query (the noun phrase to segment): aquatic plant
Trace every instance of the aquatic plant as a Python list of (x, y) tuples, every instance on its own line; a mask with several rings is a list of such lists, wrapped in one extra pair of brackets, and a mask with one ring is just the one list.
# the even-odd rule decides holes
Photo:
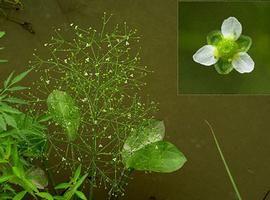
[(240, 73), (249, 73), (253, 71), (254, 67), (254, 62), (247, 52), (251, 46), (252, 42), (251, 38), (247, 36), (241, 35), (242, 31), (242, 26), (240, 22), (234, 17), (229, 17), (222, 22), (221, 31), (214, 31), (209, 33), (207, 37), (207, 44), (199, 49), (193, 56), (193, 60), (198, 63), (207, 66), (215, 65), (214, 66), (216, 70), (219, 74), (228, 74), (234, 69)]
[[(35, 58), (30, 69), (16, 76), (13, 71), (4, 82), (3, 87), (0, 91), (0, 198), (18, 200), (32, 196), (35, 200), (40, 198), (50, 200), (56, 199), (67, 200), (76, 196), (80, 199), (87, 199), (85, 193), (80, 190), (87, 180), (89, 188), (89, 199), (93, 199), (95, 188), (103, 186), (108, 190), (108, 198), (118, 198), (119, 195), (123, 194), (131, 173), (135, 170), (169, 173), (182, 167), (186, 160), (185, 156), (170, 142), (164, 141), (165, 127), (163, 121), (155, 120), (152, 114), (157, 110), (155, 102), (144, 103), (139, 94), (144, 83), (143, 79), (149, 72), (146, 67), (141, 65), (139, 54), (129, 47), (139, 41), (135, 30), (130, 30), (125, 23), (121, 31), (118, 25), (110, 31), (106, 31), (105, 27), (109, 20), (105, 14), (100, 34), (94, 28), (82, 29), (71, 24), (74, 39), (70, 40), (63, 37), (58, 29), (50, 44), (44, 44), (49, 48), (50, 58), (45, 60), (35, 54)], [(53, 173), (59, 173), (60, 169), (70, 169), (74, 172), (70, 181), (56, 185)], [(34, 70), (40, 76), (40, 80), (32, 84), (33, 91), (28, 91), (29, 87), (21, 86), (17, 84)], [(13, 96), (17, 92), (26, 91), (20, 94), (26, 96), (27, 100)], [(49, 163), (51, 156), (60, 160)], [(37, 160), (42, 162), (43, 166), (39, 167), (35, 162)], [(48, 192), (48, 185), (53, 186), (54, 191)]]
[(160, 172), (172, 172), (182, 167), (186, 160), (183, 154), (172, 144), (163, 140), (165, 129), (163, 122), (154, 119), (153, 114), (157, 109), (156, 103), (143, 98), (139, 96), (145, 83), (142, 79), (150, 72), (145, 66), (141, 65), (139, 52), (134, 49), (139, 41), (136, 30), (129, 29), (125, 22), (122, 28), (118, 25), (109, 30), (106, 26), (110, 18), (104, 15), (101, 31), (91, 28), (85, 29), (70, 23), (71, 32), (63, 32), (58, 28), (50, 42), (44, 45), (48, 50), (49, 57), (44, 58), (34, 53), (35, 59), (30, 63), (40, 79), (33, 84), (33, 91), (27, 94), (37, 99), (32, 105), (31, 113), (45, 113), (47, 121), (49, 150), (47, 159), (54, 158), (53, 164), (45, 170), (59, 173), (60, 169), (74, 170), (76, 166), (81, 165), (84, 172), (88, 173), (89, 191), (89, 199), (93, 199), (95, 187), (103, 187), (108, 190), (109, 199), (123, 194), (132, 171), (137, 170)]
[(31, 70), (28, 70), (16, 76), (12, 72), (4, 82), (4, 86), (0, 91), (0, 189), (1, 199), (10, 199), (16, 195), (16, 190), (12, 188), (11, 183), (22, 187), (27, 192), (33, 195), (37, 190), (34, 182), (40, 187), (45, 187), (47, 183), (40, 181), (42, 176), (42, 170), (32, 165), (32, 160), (42, 158), (47, 148), (47, 141), (45, 131), (46, 128), (39, 123), (37, 117), (22, 112), (18, 109), (26, 105), (28, 102), (20, 98), (14, 96), (14, 92), (20, 91), (28, 89), (28, 87), (17, 85)]

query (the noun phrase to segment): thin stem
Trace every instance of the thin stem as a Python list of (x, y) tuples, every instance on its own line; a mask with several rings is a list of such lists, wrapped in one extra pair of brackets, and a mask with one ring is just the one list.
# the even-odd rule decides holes
[(48, 178), (52, 185), (53, 191), (56, 195), (57, 194), (59, 193), (55, 190), (54, 186), (55, 188), (55, 182), (52, 174), (50, 169), (49, 168), (48, 161), (45, 159), (44, 158), (43, 164), (45, 168), (45, 169), (47, 172)]
[(235, 192), (238, 199), (241, 200), (242, 200), (242, 198), (236, 184), (232, 175), (229, 168), (222, 151), (220, 147), (219, 143), (216, 137), (213, 129), (209, 122), (206, 119), (205, 122), (208, 126), (214, 139), (216, 146), (223, 163), (230, 180)]

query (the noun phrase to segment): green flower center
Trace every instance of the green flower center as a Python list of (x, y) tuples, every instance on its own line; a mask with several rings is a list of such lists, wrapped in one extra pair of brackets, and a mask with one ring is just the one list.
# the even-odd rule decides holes
[(238, 48), (238, 44), (234, 41), (229, 39), (222, 39), (217, 45), (217, 50), (218, 50), (217, 54), (218, 54), (217, 56), (224, 59), (229, 60), (231, 60), (237, 52), (239, 47)]

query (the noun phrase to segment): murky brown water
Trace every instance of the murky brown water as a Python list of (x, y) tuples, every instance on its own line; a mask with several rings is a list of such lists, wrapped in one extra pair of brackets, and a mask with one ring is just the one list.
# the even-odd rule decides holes
[[(127, 189), (127, 193), (123, 199), (132, 200), (146, 200), (150, 199), (163, 200), (226, 200), (235, 199), (233, 191), (218, 155), (211, 136), (207, 127), (204, 123), (204, 119), (208, 119), (213, 126), (219, 139), (233, 174), (243, 195), (243, 199), (250, 200), (261, 200), (264, 194), (270, 187), (270, 158), (269, 154), (270, 128), (269, 118), (270, 108), (270, 97), (266, 96), (177, 96), (177, 0), (172, 0), (95, 0), (25, 0), (25, 11), (12, 15), (33, 23), (36, 34), (32, 35), (17, 25), (0, 19), (0, 29), (6, 31), (7, 35), (0, 43), (7, 48), (1, 53), (1, 57), (9, 60), (8, 64), (0, 65), (0, 79), (3, 80), (12, 70), (21, 71), (25, 69), (35, 48), (41, 49), (44, 42), (50, 38), (52, 27), (62, 26), (74, 22), (85, 27), (94, 26), (100, 23), (100, 18), (104, 11), (114, 14), (112, 22), (121, 22), (126, 21), (131, 26), (137, 28), (143, 37), (141, 43), (143, 51), (142, 61), (156, 72), (148, 77), (148, 85), (144, 91), (161, 104), (157, 117), (165, 120), (167, 131), (167, 138), (174, 143), (186, 154), (188, 161), (181, 171), (170, 174), (154, 174), (135, 173)], [(96, 193), (96, 200), (104, 199), (104, 193)]]

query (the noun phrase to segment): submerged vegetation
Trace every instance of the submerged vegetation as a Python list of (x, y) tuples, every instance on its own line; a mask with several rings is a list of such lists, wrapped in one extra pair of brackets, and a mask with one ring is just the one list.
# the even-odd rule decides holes
[[(1, 144), (0, 149), (0, 191), (4, 199), (21, 199), (29, 194), (36, 199), (73, 199), (74, 195), (81, 199), (95, 199), (94, 191), (98, 188), (102, 188), (108, 191), (108, 199), (115, 199), (124, 194), (130, 175), (134, 170), (167, 173), (180, 169), (186, 161), (185, 156), (170, 142), (164, 141), (165, 131), (164, 121), (155, 120), (154, 115), (157, 110), (157, 104), (141, 96), (143, 86), (145, 85), (144, 78), (150, 71), (145, 66), (141, 65), (140, 56), (135, 47), (139, 41), (136, 31), (131, 29), (124, 22), (123, 26), (117, 25), (110, 29), (106, 26), (110, 18), (104, 15), (101, 31), (92, 28), (84, 29), (71, 24), (71, 32), (63, 32), (58, 28), (50, 41), (44, 45), (48, 50), (48, 57), (44, 58), (34, 53), (35, 58), (31, 63), (30, 69), (16, 76), (12, 73), (4, 83), (4, 87), (1, 91), (0, 124), (1, 128), (0, 133)], [(26, 87), (16, 85), (31, 72), (36, 74), (40, 78), (33, 83), (30, 90)], [(54, 174), (70, 171), (74, 172), (69, 182), (55, 184)], [(23, 91), (24, 99), (12, 96), (15, 91)], [(20, 186), (23, 190), (18, 190), (14, 185)], [(47, 190), (50, 185), (54, 190)]]

